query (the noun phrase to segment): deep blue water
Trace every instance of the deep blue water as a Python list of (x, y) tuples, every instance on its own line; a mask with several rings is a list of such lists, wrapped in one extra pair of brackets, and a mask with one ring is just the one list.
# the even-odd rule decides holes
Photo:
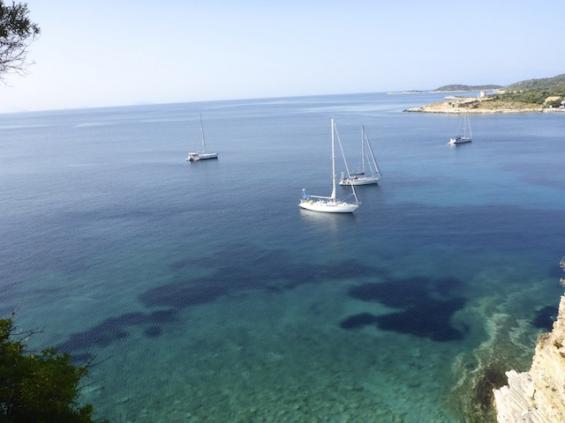
[[(548, 326), (560, 293), (558, 261), (565, 251), (565, 114), (473, 115), (473, 144), (448, 149), (447, 140), (459, 126), (459, 117), (402, 112), (403, 108), (440, 98), (440, 94), (390, 95), (353, 95), (164, 105), (0, 115), (0, 315), (16, 309), (18, 326), (44, 329), (32, 342), (34, 348), (55, 345), (81, 359), (93, 356), (98, 363), (92, 370), (83, 398), (94, 403), (100, 415), (119, 421), (259, 421), (269, 418), (279, 421), (459, 421), (452, 386), (479, 365), (477, 357), (504, 344), (504, 351), (525, 367), (539, 330)], [(358, 192), (362, 205), (354, 216), (318, 215), (298, 210), (297, 202), (303, 187), (321, 196), (329, 194), (329, 117), (335, 117), (351, 167), (358, 165), (359, 127), (365, 123), (384, 176), (380, 186), (361, 187)], [(220, 160), (187, 165), (183, 157), (199, 143), (198, 111), (203, 113), (209, 147), (220, 152)]]

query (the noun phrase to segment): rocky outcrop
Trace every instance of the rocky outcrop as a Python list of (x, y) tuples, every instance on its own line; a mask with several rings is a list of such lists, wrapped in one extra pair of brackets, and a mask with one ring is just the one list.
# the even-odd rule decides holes
[(462, 113), (484, 114), (499, 113), (513, 113), (542, 112), (552, 110), (557, 111), (562, 109), (547, 109), (540, 105), (495, 100), (491, 97), (478, 98), (476, 97), (451, 97), (441, 102), (433, 103), (405, 109), (406, 112), (443, 113), (455, 114)]
[(528, 372), (518, 373), (513, 370), (506, 372), (509, 384), (494, 391), (495, 402), (498, 422), (511, 423), (515, 422), (528, 423), (558, 423), (565, 422), (565, 296), (562, 296), (557, 320), (554, 324), (552, 332), (541, 336), (537, 344), (531, 368)]

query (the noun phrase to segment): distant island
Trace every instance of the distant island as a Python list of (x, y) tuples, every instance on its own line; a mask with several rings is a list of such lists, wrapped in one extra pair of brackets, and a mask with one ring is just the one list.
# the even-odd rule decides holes
[(493, 85), (445, 85), (433, 91), (464, 91), (469, 90), (480, 91), (479, 95), (474, 97), (464, 96), (447, 96), (444, 101), (410, 108), (405, 110), (411, 112), (446, 113), (505, 113), (528, 112), (565, 112), (565, 73), (552, 77), (520, 81), (504, 87)]
[(488, 90), (499, 89), (504, 87), (500, 85), (491, 84), (483, 85), (477, 85), (455, 84), (451, 84), (449, 85), (445, 85), (437, 88), (433, 90), (434, 92), (466, 91)]

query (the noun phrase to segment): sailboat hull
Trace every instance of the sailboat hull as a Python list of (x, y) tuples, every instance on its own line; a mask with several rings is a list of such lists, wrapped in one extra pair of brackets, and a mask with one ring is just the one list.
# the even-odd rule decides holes
[(448, 144), (451, 145), (458, 145), (472, 142), (472, 139), (468, 137), (453, 137), (452, 139), (451, 137)]
[(218, 153), (189, 153), (186, 160), (190, 162), (194, 162), (204, 160), (218, 159)]
[(358, 186), (363, 185), (378, 184), (380, 178), (377, 176), (352, 176), (348, 178), (343, 178), (339, 181), (339, 185), (344, 186), (352, 186), (350, 185)]
[(299, 204), (300, 208), (316, 212), (327, 213), (353, 213), (360, 206), (355, 203), (350, 203), (338, 201), (324, 200), (316, 200), (308, 199), (306, 200), (301, 200)]

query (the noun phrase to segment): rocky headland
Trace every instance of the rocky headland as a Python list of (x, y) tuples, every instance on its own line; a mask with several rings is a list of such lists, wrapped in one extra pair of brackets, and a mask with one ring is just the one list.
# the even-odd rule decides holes
[(552, 112), (565, 112), (565, 73), (554, 77), (521, 81), (502, 88), (494, 85), (476, 86), (457, 84), (440, 87), (433, 91), (443, 91), (447, 88), (451, 89), (457, 88), (467, 92), (471, 87), (481, 91), (478, 96), (472, 97), (468, 95), (464, 96), (448, 96), (442, 101), (409, 108), (404, 111), (411, 112), (442, 113), (473, 113), (477, 114), (496, 113)]
[(541, 336), (538, 341), (530, 371), (519, 373), (513, 370), (506, 372), (508, 384), (494, 391), (497, 419), (498, 423), (554, 423), (565, 422), (565, 295), (560, 300), (559, 312), (552, 331)]
[[(549, 110), (538, 104), (531, 104), (519, 102), (503, 101), (488, 97), (484, 98), (476, 97), (451, 97), (445, 99), (445, 101), (423, 105), (406, 109), (405, 111), (410, 112), (441, 113), (450, 113), (454, 114), (467, 113), (485, 114), (494, 113), (544, 112)], [(551, 109), (551, 111), (556, 111), (561, 109)]]

